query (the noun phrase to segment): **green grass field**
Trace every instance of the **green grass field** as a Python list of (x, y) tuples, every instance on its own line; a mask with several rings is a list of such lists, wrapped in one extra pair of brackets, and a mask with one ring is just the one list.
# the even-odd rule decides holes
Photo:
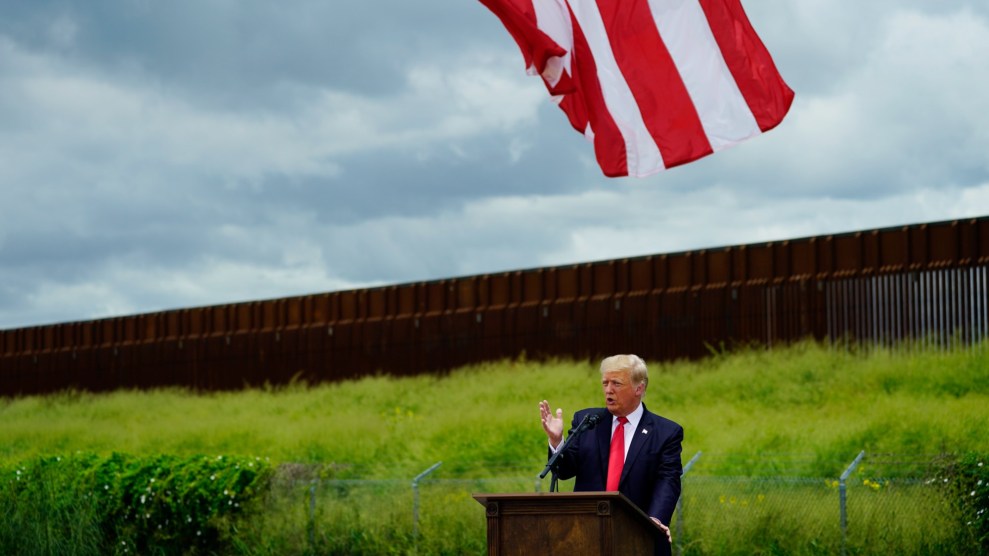
[[(443, 472), (472, 467), (477, 463), (529, 466), (538, 473), (543, 457), (537, 403), (544, 398), (570, 416), (575, 409), (602, 404), (596, 365), (561, 361), (544, 363), (521, 361), (472, 366), (446, 375), (399, 379), (377, 377), (339, 384), (199, 395), (177, 390), (143, 392), (129, 391), (98, 395), (77, 393), (0, 400), (0, 458), (7, 461), (79, 450), (101, 453), (241, 454), (288, 462), (341, 463), (341, 472), (367, 478), (413, 476), (439, 459), (448, 463)], [(808, 343), (769, 352), (753, 350), (691, 362), (650, 365), (650, 382), (645, 400), (648, 408), (683, 424), (685, 458), (698, 451), (721, 458), (718, 466), (706, 470), (718, 474), (750, 473), (731, 464), (774, 453), (813, 455), (790, 473), (812, 476), (833, 476), (861, 450), (879, 453), (920, 454), (989, 450), (989, 356), (985, 347), (946, 353), (893, 354), (884, 350), (855, 354)]]
[[(92, 394), (68, 392), (57, 395), (0, 400), (0, 460), (9, 465), (39, 457), (75, 453), (155, 455), (224, 455), (267, 458), (272, 463), (314, 464), (325, 485), (314, 496), (315, 515), (308, 511), (306, 487), (293, 487), (287, 500), (273, 494), (258, 528), (241, 527), (250, 542), (239, 549), (243, 553), (307, 552), (375, 554), (387, 544), (399, 555), (411, 551), (409, 479), (438, 461), (444, 463), (423, 485), (421, 553), (477, 553), (483, 546), (483, 510), (469, 496), (470, 492), (511, 489), (531, 491), (545, 461), (545, 439), (538, 421), (538, 401), (545, 398), (569, 416), (578, 408), (602, 405), (596, 364), (566, 361), (536, 362), (521, 360), (471, 366), (443, 375), (401, 379), (376, 377), (341, 384), (276, 388), (200, 395), (178, 390)], [(834, 349), (808, 341), (788, 348), (717, 354), (698, 362), (650, 363), (650, 382), (645, 400), (648, 408), (685, 426), (684, 462), (698, 452), (704, 452), (690, 473), (698, 478), (693, 493), (708, 492), (705, 504), (731, 492), (706, 485), (701, 478), (836, 478), (860, 451), (895, 456), (868, 458), (854, 479), (916, 478), (938, 454), (989, 453), (989, 345), (939, 352)], [(781, 547), (782, 552), (831, 553), (835, 547), (833, 530), (820, 531), (782, 520), (777, 510), (755, 507), (760, 493), (753, 493), (743, 521), (751, 543)], [(688, 552), (700, 554), (733, 553), (708, 533), (706, 541), (696, 535), (705, 530), (698, 512), (713, 516), (726, 509), (695, 502)], [(801, 495), (814, 510), (806, 520), (837, 522), (837, 494), (821, 481)], [(393, 528), (356, 508), (369, 504), (404, 526)], [(895, 547), (883, 540), (884, 551), (868, 552), (878, 541), (859, 532), (859, 553), (884, 553)], [(315, 526), (315, 531), (274, 538), (270, 532)], [(689, 502), (692, 475), (687, 474), (684, 501)], [(343, 484), (356, 484), (344, 498), (338, 496)], [(776, 541), (769, 532), (773, 523), (782, 534)]]

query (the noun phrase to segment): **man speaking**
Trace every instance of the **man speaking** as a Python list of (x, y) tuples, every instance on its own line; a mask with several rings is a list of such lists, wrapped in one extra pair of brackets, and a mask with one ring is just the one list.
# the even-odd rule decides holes
[[(669, 543), (671, 539), (669, 526), (681, 489), (680, 479), (682, 472), (681, 457), (683, 430), (677, 423), (648, 411), (642, 401), (648, 382), (648, 372), (644, 361), (636, 355), (616, 355), (604, 359), (600, 365), (601, 379), (606, 407), (580, 410), (573, 417), (573, 429), (588, 415), (600, 415), (600, 425), (571, 441), (562, 457), (557, 460), (558, 479), (566, 480), (575, 477), (574, 491), (619, 491), (632, 501), (664, 531)], [(540, 401), (541, 424), (549, 439), (550, 456), (558, 450), (563, 442), (563, 410), (558, 408), (554, 415), (547, 400)], [(670, 553), (668, 546), (659, 548), (658, 553)]]

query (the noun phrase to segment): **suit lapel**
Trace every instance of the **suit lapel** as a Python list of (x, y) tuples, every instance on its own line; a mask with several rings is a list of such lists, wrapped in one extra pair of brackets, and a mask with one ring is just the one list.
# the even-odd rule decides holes
[(645, 407), (643, 403), (643, 413), (638, 424), (637, 430), (634, 431), (627, 455), (626, 456), (620, 481), (624, 481), (630, 467), (630, 463), (633, 463), (648, 439), (648, 435), (653, 432), (654, 427), (653, 416)]

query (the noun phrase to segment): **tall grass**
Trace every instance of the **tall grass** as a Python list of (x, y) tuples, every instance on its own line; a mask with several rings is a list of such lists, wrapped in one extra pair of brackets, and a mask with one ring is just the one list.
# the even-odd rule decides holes
[[(8, 461), (80, 450), (99, 453), (118, 451), (136, 454), (228, 454), (270, 457), (273, 461), (335, 463), (338, 476), (373, 478), (413, 476), (436, 461), (445, 461), (442, 473), (454, 477), (482, 462), (493, 471), (511, 465), (539, 471), (543, 462), (543, 434), (538, 423), (538, 401), (544, 398), (570, 416), (575, 409), (602, 404), (596, 365), (569, 361), (506, 361), (467, 367), (443, 376), (404, 378), (373, 377), (347, 383), (195, 395), (182, 390), (126, 391), (98, 395), (78, 392), (0, 400), (0, 459)], [(645, 402), (650, 409), (683, 424), (685, 458), (698, 451), (722, 457), (708, 473), (751, 474), (750, 462), (777, 453), (813, 456), (788, 472), (812, 476), (833, 476), (861, 450), (907, 454), (989, 450), (989, 354), (986, 346), (947, 352), (898, 353), (882, 350), (852, 353), (809, 342), (774, 351), (754, 350), (718, 355), (699, 362), (652, 363)]]
[[(409, 553), (417, 542), (425, 553), (472, 553), (483, 550), (483, 510), (468, 495), (479, 490), (528, 490), (545, 462), (545, 437), (538, 422), (538, 401), (545, 398), (568, 415), (582, 407), (602, 405), (596, 362), (517, 360), (471, 366), (443, 375), (402, 378), (373, 377), (340, 384), (270, 388), (227, 393), (195, 394), (181, 390), (125, 391), (98, 395), (79, 392), (0, 400), (0, 461), (11, 462), (73, 452), (194, 455), (240, 455), (314, 466), (322, 485), (311, 500), (306, 481), (298, 480), (268, 497), (267, 510), (251, 523), (240, 525), (241, 537), (232, 544), (246, 554), (319, 553)], [(899, 454), (899, 460), (877, 458), (860, 469), (867, 477), (916, 476), (917, 468), (904, 469), (902, 459), (924, 463), (938, 454), (989, 451), (989, 345), (943, 351), (842, 350), (807, 341), (787, 348), (719, 353), (698, 362), (651, 363), (647, 407), (684, 425), (684, 462), (699, 451), (704, 453), (690, 474), (700, 477), (837, 477), (859, 452)], [(834, 548), (834, 531), (798, 533), (804, 520), (765, 509), (741, 531), (755, 544), (773, 524), (795, 528), (762, 552), (805, 546), (808, 553), (827, 553)], [(409, 479), (440, 460), (444, 464), (430, 477), (433, 496), (424, 496), (420, 537), (412, 538)], [(696, 554), (729, 553), (711, 531), (687, 547)], [(837, 496), (820, 485), (813, 495), (825, 501), (810, 503), (834, 523)], [(893, 549), (900, 546), (856, 530), (852, 539)], [(744, 544), (740, 553), (757, 545)], [(695, 521), (695, 533), (705, 527)]]

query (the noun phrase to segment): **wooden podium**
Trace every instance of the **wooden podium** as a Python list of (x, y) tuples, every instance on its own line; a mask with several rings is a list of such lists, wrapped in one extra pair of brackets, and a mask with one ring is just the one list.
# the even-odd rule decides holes
[(472, 496), (485, 507), (487, 520), (488, 556), (554, 555), (573, 556), (610, 556), (653, 555), (656, 543), (662, 542), (664, 550), (669, 547), (666, 537), (647, 516), (622, 494), (615, 492), (567, 492), (561, 493), (493, 494), (476, 494)]

